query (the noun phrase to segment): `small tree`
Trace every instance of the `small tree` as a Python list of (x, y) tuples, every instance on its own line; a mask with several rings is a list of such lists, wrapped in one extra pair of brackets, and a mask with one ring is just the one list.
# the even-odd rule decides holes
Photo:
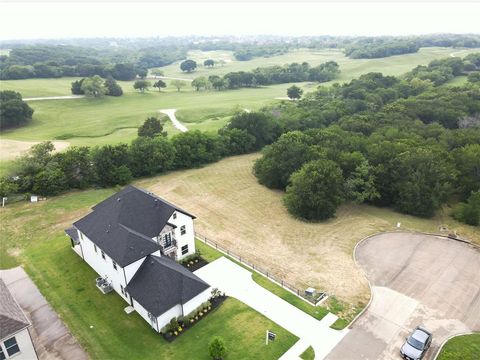
[(194, 60), (188, 59), (184, 61), (180, 64), (180, 66), (181, 70), (185, 72), (185, 71), (189, 73), (195, 70), (197, 66), (197, 64)]
[(144, 68), (138, 68), (136, 71), (137, 75), (142, 79), (146, 78), (148, 74), (148, 70)]
[(161, 89), (166, 87), (167, 86), (165, 82), (163, 80), (160, 80), (156, 81), (153, 85), (153, 87), (158, 88), (158, 89), (160, 93)]
[(205, 63), (203, 63), (205, 67), (213, 67), (215, 65), (215, 61), (212, 59), (208, 59), (203, 62)]
[(143, 94), (151, 85), (151, 83), (149, 81), (143, 80), (136, 80), (133, 86), (135, 90), (140, 90)]
[(178, 92), (180, 92), (180, 89), (186, 86), (186, 82), (182, 80), (173, 80), (171, 83), (172, 85), (176, 87)]
[(81, 88), (82, 84), (84, 79), (79, 79), (81, 80), (77, 80), (73, 82), (72, 81), (71, 87), (71, 91), (73, 95), (83, 95), (84, 93)]
[(225, 346), (223, 338), (219, 337), (220, 336), (216, 336), (211, 339), (211, 340), (209, 344), (209, 353), (212, 359), (215, 360), (221, 360), (226, 356), (227, 350)]
[(103, 80), (100, 76), (96, 75), (95, 76), (89, 77), (84, 79), (81, 85), (81, 91), (83, 91), (87, 97), (103, 97), (107, 92), (107, 88), (106, 88)]
[(145, 121), (142, 126), (139, 127), (138, 132), (138, 136), (143, 137), (153, 137), (159, 135), (166, 136), (166, 132), (163, 132), (163, 127), (160, 121), (160, 120), (155, 117), (150, 117), (145, 120)]
[(209, 88), (210, 84), (207, 78), (205, 77), (198, 77), (193, 80), (191, 84), (196, 90), (197, 91), (198, 91), (202, 88), (206, 89)]
[(303, 90), (295, 85), (293, 85), (287, 89), (287, 95), (290, 99), (294, 99), (295, 100), (300, 99), (303, 93)]
[(107, 90), (106, 95), (111, 96), (121, 96), (123, 95), (123, 91), (121, 87), (118, 84), (113, 77), (109, 76), (105, 81), (105, 86)]

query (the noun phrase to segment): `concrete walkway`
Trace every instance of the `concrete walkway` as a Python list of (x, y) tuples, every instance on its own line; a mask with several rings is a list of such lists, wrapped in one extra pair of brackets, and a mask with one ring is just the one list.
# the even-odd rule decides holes
[(40, 360), (87, 360), (88, 356), (76, 340), (70, 333), (67, 328), (39, 291), (39, 290), (21, 267), (17, 267), (12, 269), (0, 271), (0, 278), (2, 278), (22, 309), (33, 325), (30, 329), (30, 333), (37, 353)]
[(298, 342), (286, 353), (280, 358), (285, 360), (296, 359), (311, 345), (314, 349), (317, 359), (323, 359), (348, 332), (348, 330), (339, 331), (328, 328), (337, 318), (334, 314), (329, 314), (320, 321), (307, 314), (270, 292), (253, 281), (251, 273), (247, 270), (224, 257), (221, 257), (195, 272), (195, 274), (211, 285), (220, 289), (228, 295), (236, 298), (241, 301), (300, 338)]
[(178, 130), (182, 132), (186, 132), (189, 130), (183, 124), (178, 121), (175, 114), (176, 110), (177, 109), (165, 109), (161, 110), (158, 110), (162, 113), (167, 115), (171, 121), (174, 127), (178, 129)]
[(84, 95), (67, 95), (65, 96), (57, 96), (43, 97), (39, 97), (23, 98), (24, 101), (32, 101), (51, 100), (57, 100), (76, 99), (83, 98), (86, 96)]

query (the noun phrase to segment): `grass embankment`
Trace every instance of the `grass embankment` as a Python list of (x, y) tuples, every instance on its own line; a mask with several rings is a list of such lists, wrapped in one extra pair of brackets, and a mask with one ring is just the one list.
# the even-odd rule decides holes
[(315, 358), (315, 354), (313, 349), (310, 345), (300, 356), (300, 358), (304, 360), (314, 360)]
[[(215, 335), (222, 336), (229, 351), (227, 359), (252, 359), (256, 358), (277, 359), (297, 341), (296, 337), (244, 304), (234, 299), (229, 299), (218, 309), (172, 343), (168, 343), (151, 329), (148, 324), (135, 312), (127, 316), (123, 310), (128, 304), (114, 293), (103, 295), (96, 288), (94, 282), (97, 275), (70, 247), (68, 238), (63, 234), (63, 229), (76, 219), (86, 213), (91, 206), (113, 193), (113, 189), (105, 189), (70, 193), (35, 204), (25, 203), (12, 204), (0, 211), (2, 242), (1, 240), (0, 263), (2, 269), (22, 264), (41, 291), (88, 353), (92, 359), (129, 359), (133, 358), (150, 359), (208, 359), (208, 341)], [(265, 347), (264, 338), (266, 328), (278, 333), (276, 341)]]
[(440, 353), (437, 360), (475, 360), (480, 359), (480, 333), (474, 333), (476, 334), (463, 335), (455, 337), (451, 339), (445, 344)]

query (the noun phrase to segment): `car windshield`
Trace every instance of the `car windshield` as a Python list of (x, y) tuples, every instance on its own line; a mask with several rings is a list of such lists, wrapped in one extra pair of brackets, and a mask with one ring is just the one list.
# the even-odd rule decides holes
[(423, 350), (424, 344), (420, 341), (416, 339), (412, 336), (410, 336), (407, 340), (408, 343), (415, 348), (419, 350)]

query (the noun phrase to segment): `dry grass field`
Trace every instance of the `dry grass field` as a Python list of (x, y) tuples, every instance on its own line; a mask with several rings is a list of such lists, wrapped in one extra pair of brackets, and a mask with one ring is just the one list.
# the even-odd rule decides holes
[(301, 288), (312, 286), (336, 295), (339, 299), (354, 304), (368, 301), (370, 295), (367, 284), (353, 260), (353, 250), (356, 243), (362, 238), (383, 231), (393, 231), (398, 221), (403, 229), (439, 233), (439, 228), (443, 225), (480, 244), (480, 232), (476, 229), (456, 222), (447, 216), (447, 210), (432, 219), (422, 219), (398, 213), (392, 210), (363, 205), (345, 205), (338, 210), (336, 218), (322, 223), (306, 223), (292, 218), (282, 205), (282, 192), (268, 189), (257, 182), (251, 171), (253, 162), (260, 154), (251, 154), (226, 159), (200, 169), (181, 171), (138, 182), (139, 186), (151, 189), (155, 193), (183, 207), (197, 216), (196, 230), (240, 255)]

